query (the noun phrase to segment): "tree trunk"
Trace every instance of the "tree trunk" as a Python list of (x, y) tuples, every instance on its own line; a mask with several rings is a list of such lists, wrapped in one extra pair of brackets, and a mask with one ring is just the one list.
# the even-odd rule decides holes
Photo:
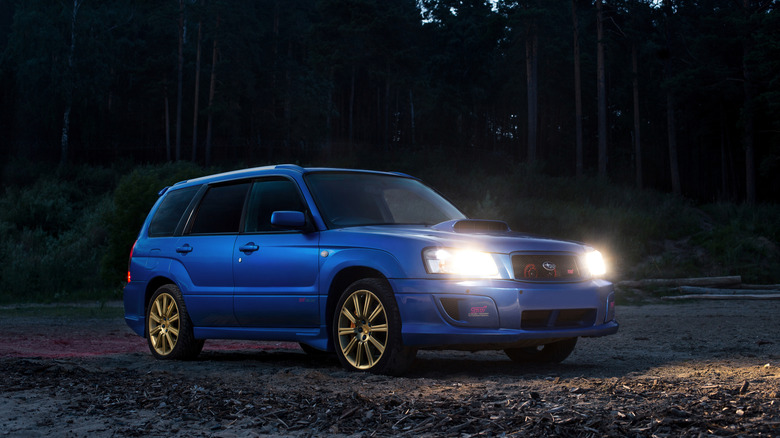
[[(681, 187), (678, 163), (676, 135), (676, 128), (673, 92), (671, 84), (666, 90), (667, 112), (667, 122), (668, 144), (671, 180), (673, 193), (676, 195), (681, 195)], [(665, 33), (666, 47), (668, 55), (664, 63), (664, 74), (667, 82), (671, 83), (673, 77), (672, 54), (672, 25), (671, 20), (674, 13), (673, 5), (668, 0), (664, 0), (663, 7), (665, 10)]]
[(382, 90), (380, 85), (376, 85), (376, 101), (375, 126), (374, 130), (376, 134), (374, 140), (377, 145), (382, 144), (384, 152), (388, 150), (387, 145), (385, 141), (384, 142), (385, 135), (383, 135), (382, 122)]
[[(291, 67), (289, 63), (286, 63), (285, 80), (284, 114), (284, 118), (285, 138), (287, 143), (291, 144), (293, 140), (292, 137), (292, 88), (293, 88)], [(292, 41), (288, 41), (288, 46), (287, 59), (293, 59), (293, 46)]]
[(538, 116), (538, 34), (536, 24), (532, 22), (529, 28), (529, 33), (526, 40), (526, 62), (527, 84), (527, 100), (528, 114), (527, 161), (531, 163), (535, 162), (537, 158)]
[(389, 151), (389, 147), (392, 137), (390, 130), (390, 93), (391, 89), (389, 80), (386, 79), (385, 85), (384, 100), (384, 136), (383, 142), (385, 152)]
[(674, 104), (674, 100), (671, 91), (667, 91), (667, 119), (668, 141), (668, 147), (669, 153), (672, 188), (674, 195), (681, 195), (681, 187), (677, 153), (676, 128)]
[[(207, 124), (206, 144), (205, 151), (205, 165), (208, 166), (211, 164), (212, 145), (212, 134), (214, 102), (216, 79), (216, 68), (218, 53), (217, 37), (215, 37), (213, 42), (211, 74), (210, 77), (208, 113)], [(215, 32), (218, 28), (220, 19), (217, 17)]]
[(607, 121), (606, 98), (606, 83), (604, 38), (603, 31), (603, 0), (597, 0), (597, 83), (598, 105), (598, 174), (600, 178), (607, 179)]
[[(334, 111), (334, 101), (333, 90), (328, 90), (326, 118), (326, 138), (324, 146), (324, 153), (326, 158), (330, 159), (332, 155), (333, 136), (332, 115)], [(334, 83), (334, 67), (331, 65), (329, 73), (329, 83), (332, 87)]]
[(638, 56), (636, 43), (632, 43), (632, 72), (633, 94), (634, 120), (635, 163), (636, 171), (636, 180), (637, 188), (642, 189), (643, 185), (642, 160), (641, 133), (641, 124), (639, 100), (638, 61)]
[(198, 28), (196, 56), (195, 77), (194, 104), (193, 119), (193, 128), (192, 151), (191, 157), (193, 162), (195, 162), (197, 158), (198, 135), (197, 128), (198, 130), (199, 100), (200, 78), (201, 52), (202, 26), (202, 22), (199, 20)]
[[(742, 113), (744, 128), (743, 141), (745, 149), (746, 203), (751, 205), (756, 203), (756, 183), (754, 141), (754, 105), (752, 75), (748, 62), (752, 43), (750, 33), (745, 33), (743, 43), (742, 63), (743, 77), (744, 100)], [(744, 0), (744, 4), (746, 9), (746, 14), (750, 12), (747, 9), (749, 5), (748, 0)]]
[(574, 75), (575, 97), (575, 132), (576, 154), (576, 177), (582, 177), (584, 173), (583, 154), (582, 111), (582, 98), (581, 75), (579, 36), (579, 29), (576, 5), (577, 0), (572, 0), (573, 37), (574, 55)]
[(177, 99), (175, 145), (176, 161), (181, 160), (181, 139), (182, 117), (183, 82), (183, 66), (184, 60), (183, 56), (184, 34), (184, 0), (179, 0), (178, 42), (177, 75)]
[(731, 200), (731, 194), (728, 189), (728, 180), (729, 170), (726, 164), (730, 162), (727, 158), (726, 147), (727, 143), (726, 136), (726, 118), (724, 112), (723, 104), (721, 103), (719, 110), (720, 116), (720, 139), (721, 173), (721, 200)]
[[(272, 97), (272, 106), (271, 113), (275, 126), (278, 126), (278, 120), (283, 117), (283, 103), (280, 98), (278, 93), (279, 87), (279, 63), (280, 7), (280, 2), (277, 0), (274, 3), (274, 15), (272, 31), (273, 36), (272, 43), (272, 50), (273, 56), (271, 89), (273, 90)], [(286, 137), (280, 139), (278, 133), (278, 129), (276, 129), (277, 135), (271, 137), (270, 141), (266, 141), (266, 157), (267, 161), (272, 162), (274, 145), (277, 142), (283, 142), (285, 150), (287, 145)]]
[(169, 163), (171, 160), (171, 152), (170, 129), (170, 123), (169, 104), (168, 91), (166, 86), (164, 92), (164, 107), (165, 115), (164, 113), (165, 127), (166, 156), (166, 159)]
[(411, 89), (409, 91), (410, 108), (411, 136), (411, 143), (413, 147), (416, 143), (415, 134), (415, 115), (414, 102), (413, 93)]
[(354, 122), (354, 113), (355, 91), (355, 68), (353, 65), (351, 72), (350, 93), (349, 97), (348, 132), (348, 147), (351, 154), (353, 146)]
[(73, 94), (75, 86), (74, 58), (76, 43), (76, 25), (78, 13), (82, 0), (74, 0), (71, 18), (71, 40), (68, 54), (67, 69), (65, 76), (64, 86), (65, 90), (65, 109), (63, 115), (63, 123), (61, 139), (61, 148), (60, 165), (63, 166), (68, 163), (69, 145), (69, 136), (70, 114), (72, 110)]

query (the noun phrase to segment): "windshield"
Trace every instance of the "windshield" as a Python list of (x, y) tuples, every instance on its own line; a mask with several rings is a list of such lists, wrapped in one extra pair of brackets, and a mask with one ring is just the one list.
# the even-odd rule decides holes
[(432, 225), (450, 220), (466, 218), (460, 211), (435, 191), (417, 180), (399, 176), (351, 172), (324, 172), (305, 175), (306, 181), (325, 222), (329, 228), (370, 225), (409, 224)]

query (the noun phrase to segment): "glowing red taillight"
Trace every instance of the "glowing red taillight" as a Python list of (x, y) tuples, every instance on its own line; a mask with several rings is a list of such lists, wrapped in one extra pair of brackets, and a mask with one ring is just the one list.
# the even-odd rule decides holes
[(133, 245), (130, 252), (128, 264), (127, 277), (127, 282), (130, 283), (131, 281), (131, 276), (130, 267), (135, 246), (137, 244), (137, 240)]

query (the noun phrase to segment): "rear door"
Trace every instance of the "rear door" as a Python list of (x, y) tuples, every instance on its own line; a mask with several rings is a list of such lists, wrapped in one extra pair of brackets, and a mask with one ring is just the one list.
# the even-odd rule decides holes
[(318, 271), (319, 245), (319, 233), (309, 229), (279, 229), (271, 224), (271, 217), (274, 211), (301, 211), (308, 215), (307, 208), (295, 181), (283, 177), (271, 177), (255, 181), (250, 192), (242, 232), (238, 237), (233, 254), (235, 289), (234, 293), (235, 314), (241, 326), (286, 328), (299, 327), (317, 327), (319, 322)]
[[(210, 186), (198, 206), (193, 212), (193, 217), (176, 245), (176, 260), (186, 272), (189, 282), (183, 285), (189, 314), (195, 326), (237, 326), (233, 308), (233, 269), (232, 256), (240, 225), (242, 212), (250, 185), (248, 181)], [(172, 266), (173, 271), (178, 267)]]

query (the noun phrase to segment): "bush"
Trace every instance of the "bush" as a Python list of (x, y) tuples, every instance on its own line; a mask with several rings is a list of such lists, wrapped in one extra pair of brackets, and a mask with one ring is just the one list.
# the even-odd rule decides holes
[(740, 206), (729, 204), (713, 204), (702, 208), (712, 217), (712, 222), (698, 234), (693, 237), (694, 242), (704, 248), (712, 260), (726, 275), (742, 275), (745, 282), (754, 283), (779, 282), (778, 266), (780, 266), (780, 210), (779, 205)]
[(13, 224), (18, 231), (25, 229), (37, 229), (49, 234), (56, 236), (71, 227), (85, 201), (80, 196), (79, 189), (72, 183), (48, 178), (42, 179), (30, 186), (22, 188), (9, 188), (0, 202), (0, 220)]
[[(46, 206), (47, 215), (39, 214), (24, 215), (30, 210), (28, 204), (22, 204), (5, 215), (21, 222), (15, 223), (4, 220), (0, 223), (0, 275), (0, 302), (55, 301), (94, 298), (108, 299), (98, 280), (99, 252), (105, 245), (107, 233), (101, 218), (110, 205), (109, 198), (105, 196), (91, 202), (82, 201), (79, 210), (69, 204), (55, 191), (51, 191), (52, 182), (42, 182), (22, 194), (19, 198), (26, 199), (39, 195), (37, 206)], [(14, 199), (14, 195), (3, 197), (4, 205), (9, 207), (8, 198)], [(64, 210), (62, 215), (56, 214), (59, 209)], [(33, 207), (32, 212), (40, 212)], [(44, 189), (40, 192), (36, 187)]]

